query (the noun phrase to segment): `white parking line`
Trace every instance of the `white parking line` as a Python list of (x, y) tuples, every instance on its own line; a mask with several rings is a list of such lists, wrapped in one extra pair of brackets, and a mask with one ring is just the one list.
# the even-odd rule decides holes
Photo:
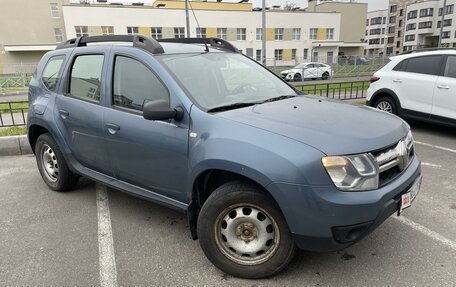
[(107, 191), (105, 186), (96, 183), (96, 198), (97, 204), (98, 226), (98, 235), (99, 257), (100, 286), (105, 287), (109, 286), (116, 287), (117, 285), (117, 275), (113, 242), (110, 214), (108, 196)]
[(456, 251), (456, 242), (453, 241), (445, 237), (440, 234), (425, 227), (403, 216), (392, 216), (392, 217), (406, 225), (418, 231), (434, 240), (435, 240), (441, 243), (455, 251)]
[(418, 141), (415, 141), (415, 144), (417, 144), (430, 147), (453, 153), (456, 153), (456, 150), (444, 147), (431, 144)]
[(440, 165), (435, 164), (424, 162), (422, 162), (421, 165), (424, 166), (430, 167), (433, 168), (440, 169), (443, 167)]

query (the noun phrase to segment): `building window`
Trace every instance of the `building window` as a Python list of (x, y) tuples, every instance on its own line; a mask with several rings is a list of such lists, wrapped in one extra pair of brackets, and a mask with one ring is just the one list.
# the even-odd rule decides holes
[(291, 60), (295, 60), (297, 57), (297, 49), (292, 49), (291, 52)]
[(54, 31), (56, 42), (59, 43), (63, 41), (63, 37), (62, 30), (59, 28), (54, 28)]
[(386, 24), (386, 17), (383, 17), (383, 19), (382, 23), (385, 24)]
[(394, 37), (388, 37), (388, 39), (387, 43), (389, 44), (393, 44), (394, 42)]
[(415, 30), (416, 28), (416, 23), (410, 23), (412, 24), (407, 24), (406, 29), (407, 31), (411, 30)]
[(450, 31), (446, 31), (442, 33), (442, 39), (447, 39), (451, 37), (451, 32)]
[(316, 40), (317, 38), (317, 30), (319, 29), (315, 28), (310, 28), (309, 38), (312, 40)]
[(240, 41), (245, 41), (246, 39), (246, 28), (237, 28), (237, 40)]
[(415, 41), (415, 35), (406, 35), (405, 38), (405, 42), (408, 42)]
[(134, 35), (138, 34), (138, 27), (127, 27), (127, 34), (130, 35)]
[(374, 39), (370, 39), (369, 41), (369, 45), (375, 45), (380, 44), (380, 39), (378, 38)]
[(382, 30), (381, 34), (384, 35), (386, 30), (386, 28), (382, 28)]
[(262, 60), (262, 51), (261, 49), (257, 49), (256, 52), (256, 61), (257, 61), (261, 62)]
[(367, 29), (365, 32), (365, 36), (368, 36), (369, 35), (369, 31)]
[(417, 10), (412, 10), (414, 11), (410, 11), (408, 14), (407, 19), (410, 20), (408, 19), (413, 19), (417, 18)]
[(418, 25), (418, 28), (421, 29), (433, 28), (432, 27), (432, 21), (428, 21), (424, 22), (420, 22)]
[(256, 40), (263, 40), (263, 37), (262, 28), (256, 28)]
[(392, 23), (396, 23), (396, 16), (392, 16), (390, 17), (389, 18), (389, 23), (391, 24)]
[(304, 49), (303, 52), (303, 59), (306, 59), (304, 60), (308, 59), (308, 49)]
[(405, 9), (400, 9), (400, 16), (403, 16), (404, 12), (403, 14), (404, 10)]
[(300, 40), (301, 36), (301, 28), (293, 28), (292, 31), (292, 40)]
[(399, 39), (401, 37), (402, 33), (401, 32), (403, 31), (398, 31), (397, 36)]
[(217, 28), (217, 37), (221, 39), (226, 40), (227, 38), (227, 28)]
[(452, 14), (453, 14), (454, 10), (454, 6), (453, 4), (451, 5), (447, 5), (445, 8), (445, 15)]
[(388, 28), (388, 33), (390, 34), (395, 33), (395, 27), (393, 26)]
[(50, 3), (51, 15), (52, 18), (60, 18), (59, 8), (57, 3)]
[(151, 27), (151, 34), (153, 38), (159, 40), (157, 39), (161, 39), (163, 38), (162, 31), (162, 27)]
[(398, 25), (400, 27), (404, 26), (403, 25), (403, 20), (401, 20), (403, 19), (399, 20)]
[(378, 25), (382, 24), (382, 17), (377, 17), (375, 18), (371, 18), (370, 24), (373, 25)]
[(396, 48), (400, 48), (400, 43), (401, 45), (400, 41), (397, 41), (396, 44)]
[(196, 28), (196, 34), (198, 38), (206, 38), (206, 28)]
[(283, 50), (281, 49), (276, 49), (274, 50), (275, 60), (282, 60), (283, 58)]
[(404, 52), (409, 51), (411, 51), (413, 46), (404, 46), (403, 48)]
[(75, 26), (76, 37), (87, 36), (88, 36), (88, 27), (86, 26)]
[(420, 12), (420, 18), (425, 17), (429, 17), (433, 16), (433, 12), (434, 10), (433, 8), (430, 8), (426, 9), (421, 9)]
[(366, 26), (369, 26), (369, 19), (366, 19)]
[(174, 38), (185, 38), (185, 28), (183, 27), (175, 27), (174, 30)]
[(391, 5), (390, 8), (390, 13), (396, 13), (397, 11), (397, 5)]
[(378, 29), (371, 29), (369, 33), (371, 35), (377, 35), (381, 34), (381, 30), (382, 32), (381, 28), (376, 28)]
[(385, 43), (385, 39), (383, 38), (381, 38), (381, 44), (384, 44)]
[(101, 27), (102, 29), (102, 35), (112, 35), (114, 34), (114, 30), (113, 26), (103, 26)]
[(283, 36), (284, 28), (275, 28), (275, 40), (283, 40)]
[(326, 31), (326, 39), (329, 40), (333, 40), (334, 38), (334, 28), (327, 28)]

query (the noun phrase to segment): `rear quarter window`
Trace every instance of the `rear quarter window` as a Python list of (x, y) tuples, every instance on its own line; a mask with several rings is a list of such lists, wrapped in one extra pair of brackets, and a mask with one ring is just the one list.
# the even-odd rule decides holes
[(45, 67), (42, 74), (41, 79), (44, 86), (49, 90), (55, 92), (57, 88), (57, 86), (59, 82), (59, 78), (60, 72), (63, 62), (65, 58), (64, 56), (55, 56), (50, 58)]

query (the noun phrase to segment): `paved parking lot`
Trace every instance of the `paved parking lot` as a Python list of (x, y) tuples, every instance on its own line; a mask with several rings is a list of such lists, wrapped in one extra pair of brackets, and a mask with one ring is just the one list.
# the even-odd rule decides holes
[(119, 285), (182, 286), (305, 286), (383, 285), (454, 286), (456, 279), (456, 152), (456, 131), (452, 129), (413, 123), (416, 148), (423, 161), (423, 184), (419, 195), (411, 208), (400, 218), (393, 216), (364, 240), (341, 252), (327, 253), (300, 252), (285, 271), (272, 278), (261, 280), (241, 280), (222, 273), (207, 260), (199, 247), (198, 241), (191, 241), (185, 216), (152, 203), (109, 189), (85, 179), (81, 180), (76, 189), (66, 193), (57, 193), (49, 191), (39, 176), (33, 156), (0, 157), (0, 285), (55, 285), (99, 285), (103, 283), (110, 283)]

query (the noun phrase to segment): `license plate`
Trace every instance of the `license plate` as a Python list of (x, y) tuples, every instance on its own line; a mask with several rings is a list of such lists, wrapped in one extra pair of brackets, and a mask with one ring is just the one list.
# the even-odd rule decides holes
[(412, 203), (416, 197), (420, 189), (422, 177), (420, 176), (414, 183), (410, 189), (406, 193), (401, 196), (400, 208), (399, 209), (399, 214), (401, 214), (403, 210), (411, 206)]

